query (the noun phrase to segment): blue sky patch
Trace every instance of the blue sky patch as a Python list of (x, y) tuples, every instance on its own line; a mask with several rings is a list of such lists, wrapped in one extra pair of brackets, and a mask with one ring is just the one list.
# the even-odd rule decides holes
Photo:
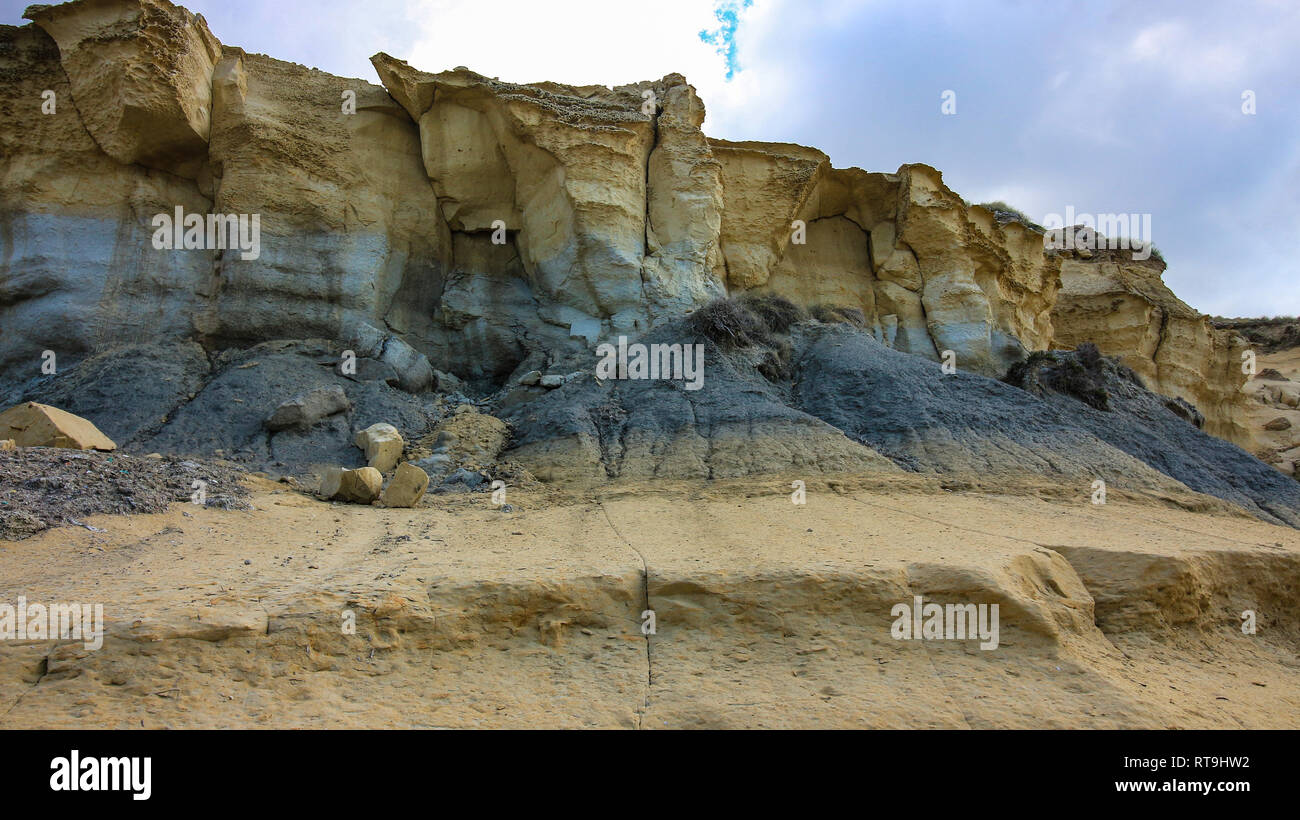
[(726, 80), (731, 80), (739, 67), (737, 60), (737, 48), (735, 37), (739, 25), (741, 13), (752, 5), (752, 0), (720, 0), (717, 4), (714, 13), (721, 26), (716, 29), (699, 31), (699, 38), (704, 42), (714, 46), (719, 54), (723, 56), (727, 67)]

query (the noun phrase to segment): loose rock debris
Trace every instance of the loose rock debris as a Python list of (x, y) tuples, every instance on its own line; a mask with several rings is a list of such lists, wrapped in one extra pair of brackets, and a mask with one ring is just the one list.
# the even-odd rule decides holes
[(98, 514), (156, 513), (165, 509), (170, 503), (185, 502), (231, 510), (252, 509), (246, 500), (249, 491), (240, 483), (245, 471), (223, 463), (167, 457), (157, 458), (138, 457), (115, 452), (82, 451), (56, 448), (32, 447), (0, 452), (0, 540), (20, 540), (54, 526), (86, 526), (84, 518)]

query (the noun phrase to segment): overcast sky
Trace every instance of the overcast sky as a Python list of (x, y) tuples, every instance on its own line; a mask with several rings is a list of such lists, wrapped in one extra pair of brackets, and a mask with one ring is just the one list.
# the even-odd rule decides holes
[[(223, 42), (335, 73), (377, 81), (367, 58), (382, 50), (431, 72), (462, 65), (504, 80), (614, 85), (681, 72), (697, 87), (709, 110), (705, 131), (715, 137), (798, 142), (825, 150), (836, 166), (891, 172), (904, 162), (924, 162), (941, 169), (949, 186), (971, 201), (1004, 200), (1042, 222), (1049, 213), (1151, 213), (1152, 238), (1170, 264), (1165, 280), (1181, 298), (1202, 311), (1228, 315), (1300, 315), (1300, 74), (1300, 2), (1289, 0), (1074, 2), (1051, 0), (641, 0), (187, 0)], [(2, 0), (3, 22), (19, 24), (23, 3)], [(942, 114), (943, 92), (955, 92), (956, 114)], [(1245, 91), (1253, 92), (1256, 114), (1242, 113)]]

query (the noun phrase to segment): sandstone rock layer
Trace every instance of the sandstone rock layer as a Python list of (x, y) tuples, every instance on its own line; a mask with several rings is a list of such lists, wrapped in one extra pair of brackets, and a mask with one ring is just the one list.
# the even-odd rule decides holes
[[(58, 394), (70, 409), (108, 401), (71, 385), (111, 385), (114, 397), (136, 384), (142, 397), (112, 417), (128, 438), (160, 449), (240, 452), (272, 468), (354, 463), (337, 444), (394, 411), (412, 435), (426, 434), (430, 390), (490, 396), (519, 424), (519, 451), (569, 460), (545, 469), (609, 478), (626, 473), (730, 475), (790, 464), (854, 470), (889, 460), (798, 409), (795, 399), (745, 393), (700, 402), (682, 396), (666, 413), (704, 412), (709, 424), (687, 414), (626, 438), (619, 402), (596, 402), (563, 424), (569, 444), (524, 428), (542, 414), (525, 406), (584, 381), (599, 343), (648, 337), (722, 296), (774, 293), (825, 316), (851, 317), (887, 349), (932, 360), (949, 359), (963, 373), (999, 377), (1029, 352), (1093, 342), (1132, 366), (1153, 390), (1189, 403), (1211, 433), (1245, 445), (1236, 340), (1215, 330), (1163, 286), (1159, 266), (1110, 256), (1048, 253), (1038, 228), (962, 200), (930, 165), (906, 164), (890, 174), (835, 166), (814, 147), (707, 138), (704, 103), (681, 74), (617, 87), (508, 82), (462, 69), (430, 73), (383, 53), (371, 58), (381, 84), (338, 77), (219, 43), (201, 18), (164, 0), (81, 0), (29, 9), (30, 26), (0, 28), (0, 244), (0, 396), (15, 402)], [(328, 384), (295, 370), (294, 391), (270, 397), (272, 380), (235, 370), (259, 362), (252, 350), (268, 354), (267, 369), (286, 373), (307, 358), (331, 368), (347, 398), (314, 422), (267, 431), (263, 424), (281, 403)], [(92, 372), (112, 360), (136, 363), (131, 377)], [(58, 355), (61, 375), (49, 379), (39, 368), (47, 351)], [(166, 370), (166, 378), (147, 380), (143, 363)]]
[(1101, 250), (1061, 254), (1061, 291), (1051, 313), (1053, 348), (1072, 349), (1084, 342), (1093, 342), (1106, 355), (1116, 356), (1133, 369), (1152, 391), (1191, 402), (1204, 416), (1207, 432), (1246, 447), (1250, 444), (1241, 389), (1247, 379), (1241, 355), (1249, 346), (1235, 331), (1216, 328), (1208, 316), (1202, 315), (1177, 298), (1161, 280), (1166, 264), (1157, 257), (1137, 262), (1128, 251)]

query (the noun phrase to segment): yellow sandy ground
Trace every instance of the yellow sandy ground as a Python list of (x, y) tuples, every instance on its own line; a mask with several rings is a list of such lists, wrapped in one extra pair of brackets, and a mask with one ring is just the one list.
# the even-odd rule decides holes
[[(0, 727), (973, 727), (1300, 727), (1300, 532), (1258, 522), (1202, 498), (1158, 499), (1112, 494), (1105, 506), (1089, 504), (1089, 489), (1029, 485), (1001, 488), (909, 477), (809, 483), (806, 505), (792, 504), (788, 479), (607, 488), (583, 497), (545, 488), (511, 493), (512, 513), (495, 509), (487, 495), (432, 497), (414, 511), (328, 504), (264, 481), (256, 481), (253, 512), (225, 512), (180, 504), (159, 515), (91, 519), (105, 534), (67, 527), (0, 547), (0, 601), (103, 603), (108, 634), (98, 651), (76, 642), (0, 642)], [(928, 602), (999, 604), (1000, 644), (988, 652), (973, 641), (907, 641), (891, 638), (892, 607), (919, 594)], [(1257, 633), (1242, 634), (1240, 614), (1255, 611)], [(642, 635), (642, 612), (654, 610), (656, 634)]]

